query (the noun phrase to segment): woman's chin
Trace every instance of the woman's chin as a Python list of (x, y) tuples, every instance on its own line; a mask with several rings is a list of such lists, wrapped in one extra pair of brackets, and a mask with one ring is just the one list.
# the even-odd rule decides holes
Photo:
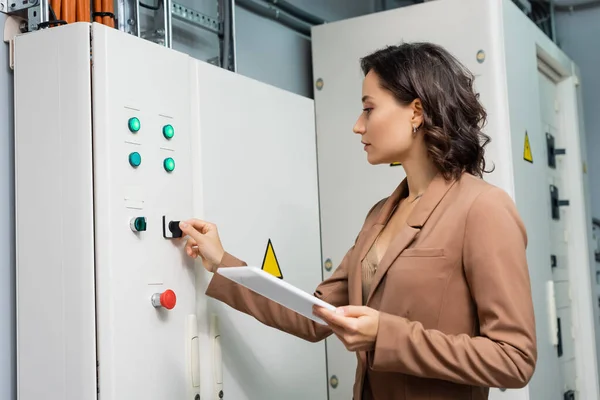
[(376, 156), (371, 154), (367, 154), (367, 160), (369, 164), (374, 165), (391, 164), (391, 162), (389, 162), (386, 160), (380, 157), (376, 157)]

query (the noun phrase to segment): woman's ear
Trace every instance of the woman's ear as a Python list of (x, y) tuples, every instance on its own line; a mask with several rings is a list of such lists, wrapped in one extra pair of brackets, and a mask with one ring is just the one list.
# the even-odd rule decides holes
[(419, 128), (422, 126), (423, 122), (423, 109), (421, 101), (417, 98), (417, 99), (413, 100), (410, 106), (413, 111), (413, 116), (410, 124)]

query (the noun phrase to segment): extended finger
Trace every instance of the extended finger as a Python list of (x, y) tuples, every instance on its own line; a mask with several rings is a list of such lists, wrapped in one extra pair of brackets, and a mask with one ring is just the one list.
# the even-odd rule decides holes
[(339, 314), (335, 311), (331, 311), (324, 308), (319, 308), (316, 312), (319, 317), (321, 318), (331, 326), (334, 325), (344, 330), (354, 331), (353, 321)]
[(371, 315), (371, 310), (369, 307), (361, 306), (353, 306), (349, 305), (351, 306), (346, 306), (340, 307), (336, 309), (337, 313), (350, 318), (357, 318), (362, 316)]
[[(183, 233), (187, 235), (195, 241), (195, 244), (199, 244), (202, 243), (203, 238), (203, 234), (198, 230), (192, 224), (187, 222), (188, 221), (181, 221), (179, 225)], [(203, 228), (198, 228), (201, 229)]]
[(193, 218), (186, 221), (181, 221), (185, 224), (190, 225), (195, 229), (202, 234), (206, 234), (210, 231), (215, 229), (215, 225), (211, 223), (206, 221), (194, 218)]

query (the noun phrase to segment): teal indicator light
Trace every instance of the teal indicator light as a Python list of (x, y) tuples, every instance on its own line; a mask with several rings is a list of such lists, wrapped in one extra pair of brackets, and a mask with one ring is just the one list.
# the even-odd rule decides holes
[(165, 159), (163, 165), (164, 165), (164, 169), (168, 172), (172, 172), (175, 168), (175, 162), (172, 157), (171, 159), (170, 157)]
[(163, 128), (163, 134), (166, 139), (170, 140), (174, 135), (174, 130), (173, 126), (169, 124), (170, 125), (165, 125)]
[(130, 225), (131, 229), (135, 232), (142, 232), (147, 230), (147, 221), (145, 217), (137, 217), (133, 219), (132, 219), (130, 223)]
[(136, 133), (140, 130), (141, 126), (140, 120), (136, 117), (133, 117), (129, 119), (128, 124), (129, 129), (132, 133)]
[(141, 163), (141, 155), (137, 152), (133, 152), (129, 154), (129, 162), (132, 167), (137, 168)]

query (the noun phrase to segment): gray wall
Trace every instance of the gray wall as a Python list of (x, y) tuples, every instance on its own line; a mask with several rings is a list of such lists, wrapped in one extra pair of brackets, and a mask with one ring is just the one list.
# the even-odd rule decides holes
[[(8, 46), (3, 43), (0, 46), (0, 399), (5, 400), (16, 399), (15, 378), (15, 329), (14, 252), (14, 227), (13, 196), (14, 192), (13, 133), (12, 123), (13, 111), (13, 98), (12, 73), (8, 66)], [(0, 27), (4, 27), (5, 15), (0, 13)], [(32, 240), (32, 251), (34, 251), (35, 244)]]
[(597, 108), (600, 103), (600, 49), (597, 44), (600, 39), (600, 6), (588, 10), (569, 13), (557, 13), (557, 36), (560, 47), (568, 54), (579, 67), (581, 72), (582, 88), (588, 157), (588, 165), (591, 198), (592, 215), (600, 219), (600, 157), (600, 113)]
[[(236, 15), (236, 45), (238, 73), (304, 96), (312, 98), (313, 90), (312, 75), (311, 45), (309, 40), (283, 26), (278, 23), (253, 14), (238, 6), (235, 11)], [(371, 13), (374, 11), (374, 2), (370, 0), (288, 0), (292, 4), (329, 22)]]

